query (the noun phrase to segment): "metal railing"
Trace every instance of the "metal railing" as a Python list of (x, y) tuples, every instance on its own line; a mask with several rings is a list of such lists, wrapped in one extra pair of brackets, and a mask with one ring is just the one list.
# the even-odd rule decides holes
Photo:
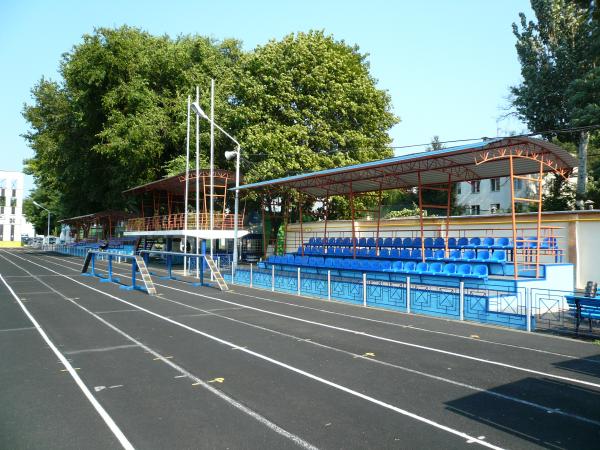
[[(180, 230), (185, 229), (185, 213), (127, 219), (126, 224), (126, 231), (157, 231)], [(233, 230), (235, 222), (234, 219), (234, 214), (226, 213), (215, 213), (213, 216), (214, 229), (219, 230)], [(200, 213), (197, 228), (196, 213), (188, 213), (187, 222), (187, 228), (191, 230), (198, 228), (204, 230), (210, 229), (210, 213)], [(241, 229), (243, 225), (243, 215), (238, 215), (238, 225)]]

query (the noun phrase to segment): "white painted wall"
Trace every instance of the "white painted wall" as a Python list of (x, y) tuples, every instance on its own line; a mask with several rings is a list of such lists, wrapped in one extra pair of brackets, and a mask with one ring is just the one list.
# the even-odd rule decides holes
[[(22, 172), (6, 171), (0, 170), (0, 196), (4, 196), (5, 200), (5, 205), (0, 207), (0, 224), (2, 227), (2, 241), (21, 241), (21, 234), (33, 232), (31, 225), (27, 223), (25, 218), (22, 213), (24, 193), (24, 176)], [(11, 226), (14, 226), (14, 233), (11, 240)], [(11, 205), (13, 198), (16, 203), (14, 209)]]

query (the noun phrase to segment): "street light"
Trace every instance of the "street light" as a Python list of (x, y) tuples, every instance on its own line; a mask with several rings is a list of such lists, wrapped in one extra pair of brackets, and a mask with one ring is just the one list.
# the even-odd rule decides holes
[(48, 215), (47, 226), (47, 236), (46, 238), (49, 245), (50, 227), (50, 222), (51, 214), (50, 210), (49, 210), (35, 201), (34, 199), (32, 202), (35, 206), (36, 206), (46, 211)]
[(234, 213), (234, 234), (233, 259), (232, 263), (234, 273), (237, 267), (238, 253), (238, 226), (239, 204), (239, 190), (240, 168), (240, 162), (241, 146), (239, 142), (221, 127), (209, 118), (207, 114), (203, 111), (198, 102), (192, 102), (192, 109), (198, 116), (207, 120), (216, 128), (222, 132), (226, 136), (236, 144), (236, 151), (229, 151), (225, 152), (225, 158), (228, 160), (232, 160), (235, 156), (236, 160), (235, 194)]

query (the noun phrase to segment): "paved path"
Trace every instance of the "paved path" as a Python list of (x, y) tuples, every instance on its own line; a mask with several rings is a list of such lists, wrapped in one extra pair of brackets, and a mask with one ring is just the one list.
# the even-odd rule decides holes
[[(82, 259), (25, 250), (0, 250), (0, 347), (3, 363), (0, 367), (0, 448), (333, 448), (586, 448), (600, 443), (600, 346), (591, 343), (379, 310), (234, 286), (232, 292), (155, 279), (159, 296), (119, 289), (118, 285), (79, 275)], [(124, 280), (130, 272), (126, 265), (114, 265)]]

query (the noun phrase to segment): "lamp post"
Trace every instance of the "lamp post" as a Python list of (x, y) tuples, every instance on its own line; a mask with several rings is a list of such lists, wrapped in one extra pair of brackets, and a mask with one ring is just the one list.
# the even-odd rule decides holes
[(46, 239), (48, 244), (49, 244), (50, 228), (50, 222), (51, 214), (50, 210), (41, 205), (34, 200), (31, 202), (36, 206), (46, 211), (48, 215), (47, 222), (47, 234)]
[(236, 175), (235, 182), (236, 186), (235, 195), (234, 218), (234, 233), (233, 260), (232, 262), (234, 273), (237, 265), (238, 255), (238, 226), (239, 204), (239, 189), (240, 167), (240, 163), (241, 145), (237, 140), (216, 123), (203, 111), (198, 102), (193, 102), (191, 106), (192, 109), (198, 116), (207, 120), (233, 142), (236, 146), (236, 150), (225, 152), (225, 156), (228, 161), (236, 157)]

